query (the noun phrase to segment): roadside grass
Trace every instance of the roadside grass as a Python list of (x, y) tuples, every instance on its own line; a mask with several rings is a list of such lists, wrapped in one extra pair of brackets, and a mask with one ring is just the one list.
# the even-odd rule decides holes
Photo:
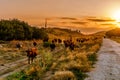
[(119, 43), (120, 43), (120, 38), (118, 37), (111, 37), (113, 38), (109, 38), (111, 39)]
[[(87, 77), (86, 72), (92, 71), (91, 70), (91, 69), (97, 60), (97, 54), (96, 54), (99, 49), (100, 49), (102, 41), (102, 37), (101, 36), (96, 40), (94, 41), (90, 39), (92, 39), (97, 36), (90, 36), (86, 37), (85, 35), (85, 38), (89, 38), (90, 40), (88, 41), (83, 43), (79, 43), (80, 48), (75, 48), (75, 50), (73, 51), (68, 50), (70, 49), (64, 49), (63, 45), (59, 45), (58, 48), (62, 48), (63, 49), (55, 53), (51, 52), (48, 47), (47, 49), (41, 48), (42, 50), (40, 52), (40, 58), (37, 58), (35, 62), (28, 67), (28, 68), (21, 72), (16, 73), (7, 77), (7, 80), (13, 79), (22, 80), (24, 78), (26, 80), (42, 80), (46, 80), (46, 78), (51, 78), (48, 80), (79, 80), (83, 80)], [(48, 72), (52, 72), (51, 73), (47, 74)], [(16, 77), (17, 75), (17, 79)]]

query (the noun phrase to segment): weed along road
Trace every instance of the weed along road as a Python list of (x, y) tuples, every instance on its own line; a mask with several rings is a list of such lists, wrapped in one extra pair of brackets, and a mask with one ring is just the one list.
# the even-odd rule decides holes
[(120, 44), (116, 42), (109, 39), (104, 39), (103, 42), (102, 46), (99, 52), (98, 53), (98, 60), (95, 65), (95, 69), (94, 67), (93, 69), (89, 74), (88, 72), (89, 77), (84, 80), (120, 80)]

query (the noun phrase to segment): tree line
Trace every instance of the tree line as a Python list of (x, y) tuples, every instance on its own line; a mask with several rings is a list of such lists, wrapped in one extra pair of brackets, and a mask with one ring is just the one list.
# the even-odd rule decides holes
[(47, 33), (46, 33), (44, 28), (39, 28), (31, 26), (27, 23), (23, 21), (21, 21), (17, 19), (12, 19), (10, 20), (0, 20), (0, 40), (8, 41), (13, 40), (28, 40), (37, 39), (41, 39), (48, 38), (48, 37)]

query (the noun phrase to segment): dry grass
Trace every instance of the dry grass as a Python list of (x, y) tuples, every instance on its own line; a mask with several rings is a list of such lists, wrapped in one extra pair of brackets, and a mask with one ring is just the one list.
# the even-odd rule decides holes
[(119, 43), (120, 43), (120, 38), (118, 37), (111, 37), (113, 38), (109, 38), (111, 39)]
[[(36, 62), (29, 68), (25, 70), (25, 74), (30, 75), (28, 76), (33, 76), (33, 73), (35, 73), (37, 74), (33, 77), (37, 76), (36, 77), (40, 78), (44, 78), (44, 74), (45, 76), (47, 72), (50, 71), (53, 73), (48, 75), (50, 76), (54, 76), (50, 79), (53, 80), (65, 80), (69, 79), (72, 80), (76, 80), (78, 79), (83, 80), (85, 76), (86, 77), (83, 73), (88, 72), (91, 70), (92, 66), (92, 60), (95, 60), (93, 59), (97, 57), (93, 55), (99, 50), (99, 49), (101, 45), (100, 45), (102, 42), (102, 37), (97, 35), (88, 35), (90, 36), (81, 35), (75, 34), (77, 35), (72, 35), (72, 38), (75, 43), (80, 47), (74, 49), (76, 50), (72, 51), (68, 50), (70, 49), (64, 49), (63, 44), (59, 45), (57, 45), (57, 49), (61, 48), (62, 50), (59, 52), (54, 53), (49, 50), (49, 48), (45, 49), (39, 46), (38, 46), (40, 51), (39, 52), (41, 56), (40, 58), (37, 58)], [(68, 39), (70, 38), (70, 34), (65, 32), (65, 34), (64, 33), (57, 30), (57, 31), (55, 34), (49, 34), (50, 40), (54, 39), (55, 38)], [(89, 39), (89, 40), (82, 43), (75, 42), (77, 38), (82, 38)], [(65, 35), (59, 36), (55, 36), (59, 34), (58, 32), (59, 32)], [(24, 44), (24, 45), (30, 45), (29, 42), (26, 41)], [(96, 36), (97, 38), (98, 39), (94, 40)], [(77, 70), (78, 72), (74, 71)], [(25, 48), (27, 46), (23, 47)], [(78, 76), (80, 75), (81, 77)], [(40, 42), (39, 43), (40, 45)]]
[(55, 72), (54, 76), (50, 79), (52, 80), (76, 80), (75, 75), (70, 71), (59, 71)]

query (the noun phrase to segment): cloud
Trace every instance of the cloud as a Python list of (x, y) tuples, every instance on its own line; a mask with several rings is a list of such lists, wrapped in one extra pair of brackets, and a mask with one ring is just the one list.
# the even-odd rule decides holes
[(59, 23), (65, 24), (69, 23), (67, 22), (61, 22)]
[(120, 24), (120, 22), (116, 22), (119, 24)]
[(106, 23), (104, 24), (99, 24), (101, 25), (110, 26), (114, 26), (115, 24), (110, 23)]
[(115, 22), (115, 20), (111, 19), (107, 19), (106, 17), (106, 19), (94, 18), (88, 18), (87, 20), (95, 22)]
[(72, 22), (70, 23), (77, 24), (82, 24), (83, 25), (87, 23), (88, 22)]
[(101, 24), (99, 24), (103, 27), (114, 28), (120, 26), (117, 24), (107, 23), (103, 24), (105, 23)]
[(55, 20), (59, 18), (55, 17), (48, 17), (45, 19), (50, 20)]
[(77, 20), (77, 18), (65, 17), (60, 17), (60, 19), (64, 19), (71, 20)]

